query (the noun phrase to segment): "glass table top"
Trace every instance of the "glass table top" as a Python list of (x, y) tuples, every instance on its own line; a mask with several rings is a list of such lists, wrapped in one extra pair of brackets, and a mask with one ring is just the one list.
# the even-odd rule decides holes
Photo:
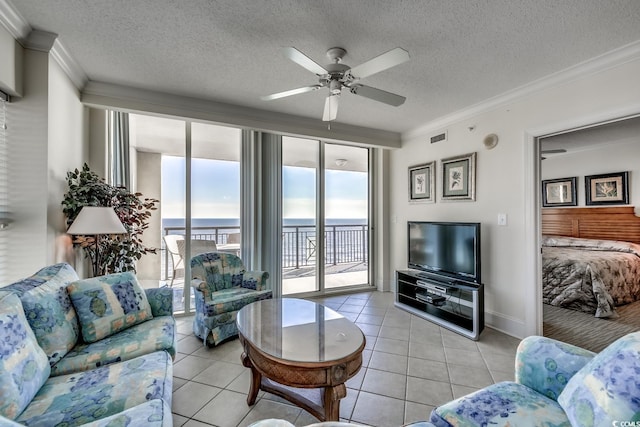
[(361, 347), (364, 341), (364, 335), (356, 325), (332, 309), (310, 301), (292, 298), (261, 300), (243, 307), (237, 314), (237, 325), (240, 333), (258, 349), (274, 357), (295, 362), (322, 362), (336, 360), (349, 356)]

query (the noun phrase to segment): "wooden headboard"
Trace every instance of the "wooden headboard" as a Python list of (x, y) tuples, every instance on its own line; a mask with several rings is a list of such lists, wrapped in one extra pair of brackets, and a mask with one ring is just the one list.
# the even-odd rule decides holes
[(542, 234), (547, 235), (567, 236), (584, 238), (626, 241), (640, 244), (640, 218), (635, 215), (633, 206), (626, 207), (604, 207), (582, 208), (543, 208), (541, 216)]

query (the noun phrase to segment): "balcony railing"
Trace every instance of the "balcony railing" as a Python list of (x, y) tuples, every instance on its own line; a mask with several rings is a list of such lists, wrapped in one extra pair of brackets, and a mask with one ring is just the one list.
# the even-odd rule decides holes
[[(368, 225), (344, 225), (325, 225), (324, 240), (325, 265), (334, 265), (350, 263), (368, 263)], [(289, 225), (283, 226), (282, 239), (282, 264), (284, 269), (297, 269), (316, 265), (317, 253), (317, 232), (315, 226), (303, 225)], [(241, 232), (238, 227), (228, 226), (217, 226), (215, 227), (192, 227), (191, 238), (201, 240), (213, 240), (220, 245), (227, 244), (230, 235)], [(172, 267), (169, 254), (163, 242), (161, 249), (163, 254), (161, 258), (163, 263), (162, 270), (164, 274), (163, 281), (172, 276)], [(185, 234), (185, 227), (164, 227), (164, 235), (173, 234)]]

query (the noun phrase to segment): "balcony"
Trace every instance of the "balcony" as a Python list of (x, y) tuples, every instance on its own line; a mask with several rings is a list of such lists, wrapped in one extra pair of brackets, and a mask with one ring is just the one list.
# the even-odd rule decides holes
[[(324, 236), (325, 258), (325, 275), (332, 275), (358, 273), (359, 280), (365, 283), (367, 278), (368, 252), (368, 225), (338, 224), (325, 226)], [(310, 280), (316, 276), (317, 236), (315, 227), (307, 225), (288, 225), (283, 227), (282, 238), (282, 253), (283, 279), (285, 286), (283, 293), (290, 293), (314, 290), (309, 288)], [(240, 234), (240, 228), (232, 226), (208, 226), (204, 227), (192, 227), (191, 239), (196, 240), (212, 240), (217, 243), (219, 250), (236, 252), (234, 237)], [(163, 241), (161, 249), (162, 275), (162, 280), (168, 283), (173, 275), (173, 267), (170, 254)], [(185, 227), (164, 227), (162, 235), (185, 235)], [(303, 286), (289, 286), (290, 292), (286, 291), (286, 281), (295, 281), (307, 284)], [(332, 281), (334, 287), (341, 286), (339, 281)], [(343, 282), (350, 284), (354, 283), (351, 279)]]

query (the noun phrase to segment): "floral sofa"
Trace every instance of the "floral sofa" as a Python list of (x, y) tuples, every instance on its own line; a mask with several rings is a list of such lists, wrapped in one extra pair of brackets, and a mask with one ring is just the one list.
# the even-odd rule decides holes
[(595, 426), (640, 425), (640, 331), (622, 337), (597, 354), (572, 345), (544, 337), (532, 336), (524, 339), (518, 347), (515, 370), (515, 382), (500, 382), (442, 405), (431, 412), (430, 422), (438, 427), (449, 426)]
[(196, 311), (193, 324), (193, 330), (195, 335), (203, 340), (205, 345), (216, 345), (229, 338), (238, 335), (236, 320), (237, 312), (246, 305), (256, 301), (272, 298), (272, 291), (267, 286), (268, 273), (263, 271), (247, 271), (240, 258), (232, 254), (221, 252), (211, 252), (197, 255), (190, 259), (192, 283), (195, 295)]
[(0, 409), (0, 426), (26, 425), (30, 426), (77, 425), (103, 426), (128, 425), (171, 426), (172, 359), (175, 355), (177, 338), (172, 310), (172, 296), (170, 288), (142, 290), (133, 273), (121, 273), (81, 280), (70, 265), (62, 263), (43, 268), (34, 275), (0, 289)]

